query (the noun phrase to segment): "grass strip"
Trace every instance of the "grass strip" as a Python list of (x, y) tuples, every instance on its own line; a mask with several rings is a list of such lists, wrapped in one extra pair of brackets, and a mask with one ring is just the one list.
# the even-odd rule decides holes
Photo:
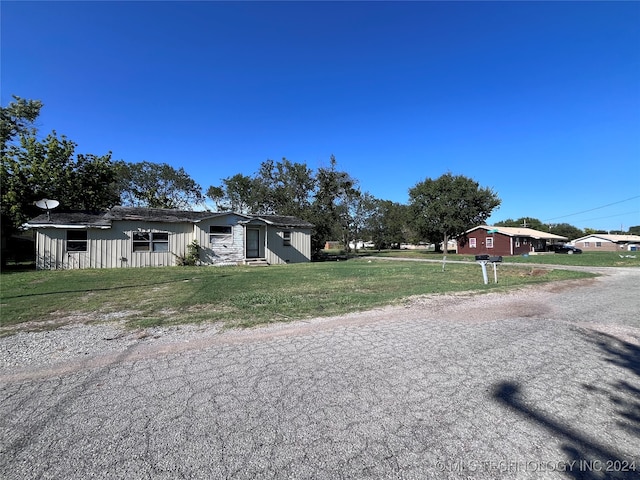
[[(398, 303), (410, 296), (465, 291), (487, 292), (544, 282), (589, 277), (593, 274), (549, 268), (527, 268), (499, 265), (499, 283), (484, 285), (480, 267), (475, 264), (448, 264), (443, 272), (442, 265), (434, 263), (356, 259), (340, 262), (326, 262), (263, 267), (182, 267), (88, 270), (12, 272), (0, 275), (0, 322), (5, 334), (20, 324), (30, 330), (53, 328), (74, 321), (90, 322), (122, 318), (132, 327), (207, 322), (223, 322), (226, 327), (249, 326), (265, 323), (343, 314)], [(493, 282), (493, 273), (489, 265), (490, 282)]]

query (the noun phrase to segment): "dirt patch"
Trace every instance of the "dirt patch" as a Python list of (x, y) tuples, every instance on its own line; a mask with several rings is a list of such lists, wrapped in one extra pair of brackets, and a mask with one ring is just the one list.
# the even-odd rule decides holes
[(51, 330), (67, 325), (80, 324), (88, 324), (98, 322), (108, 322), (125, 319), (132, 316), (138, 315), (141, 312), (131, 310), (122, 311), (106, 313), (92, 312), (74, 312), (68, 313), (52, 312), (50, 320), (40, 321), (28, 321), (13, 325), (6, 325), (0, 326), (0, 336), (10, 335), (19, 332), (33, 332)]

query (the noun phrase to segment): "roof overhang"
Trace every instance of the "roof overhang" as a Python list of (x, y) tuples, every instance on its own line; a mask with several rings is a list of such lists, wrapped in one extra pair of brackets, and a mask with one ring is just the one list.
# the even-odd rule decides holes
[(85, 229), (98, 229), (102, 230), (111, 229), (111, 225), (80, 224), (51, 224), (29, 223), (23, 224), (23, 228), (30, 229), (46, 228), (71, 230), (76, 229), (80, 230)]
[(238, 223), (245, 225), (257, 224), (266, 225), (282, 228), (297, 229), (311, 229), (315, 226), (309, 223), (295, 224), (296, 223), (279, 222), (257, 216), (259, 217), (253, 217), (243, 221), (239, 221)]
[(511, 237), (526, 237), (538, 240), (568, 240), (568, 238), (566, 237), (549, 233), (526, 228), (512, 227), (500, 227), (481, 225), (468, 230), (464, 233), (467, 234), (479, 230), (484, 230), (488, 232), (497, 233)]

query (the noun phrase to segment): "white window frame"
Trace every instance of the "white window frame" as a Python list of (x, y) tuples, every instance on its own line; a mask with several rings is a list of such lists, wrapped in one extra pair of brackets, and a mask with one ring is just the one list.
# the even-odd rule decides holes
[[(66, 251), (69, 253), (83, 253), (88, 251), (88, 230), (77, 230), (67, 230), (66, 235)], [(72, 236), (84, 233), (83, 238), (69, 238), (70, 234)], [(70, 245), (75, 246), (74, 248), (70, 248)]]
[(469, 240), (469, 248), (477, 248), (477, 241), (476, 237), (470, 237)]
[(487, 237), (486, 240), (486, 248), (494, 248), (494, 244), (493, 240), (495, 240), (491, 237)]
[(292, 232), (287, 230), (282, 232), (283, 244), (283, 246), (291, 246), (292, 244), (291, 245)]
[(217, 243), (223, 241), (227, 243), (233, 243), (233, 227), (230, 225), (209, 225), (209, 244)]
[[(132, 234), (132, 251), (135, 253), (164, 253), (169, 251), (169, 232), (138, 231), (134, 231)], [(142, 247), (146, 245), (146, 249)]]

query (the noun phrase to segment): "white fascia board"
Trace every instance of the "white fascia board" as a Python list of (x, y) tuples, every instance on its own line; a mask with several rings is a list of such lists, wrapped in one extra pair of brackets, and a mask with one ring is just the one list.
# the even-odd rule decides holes
[(64, 229), (69, 230), (76, 229), (80, 230), (85, 229), (96, 229), (103, 230), (110, 229), (112, 226), (96, 225), (83, 225), (73, 224), (69, 225), (59, 224), (27, 224), (29, 223), (23, 225), (23, 227), (28, 228), (43, 228)]

